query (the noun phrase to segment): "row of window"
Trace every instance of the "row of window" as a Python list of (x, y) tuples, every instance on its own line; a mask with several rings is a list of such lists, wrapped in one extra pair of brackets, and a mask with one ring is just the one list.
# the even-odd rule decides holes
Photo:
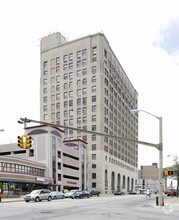
[[(87, 123), (87, 116), (86, 116), (82, 118), (80, 117), (79, 117), (75, 120), (77, 120), (77, 124), (86, 123)], [(64, 120), (64, 125), (67, 126), (69, 125), (67, 124), (72, 125), (74, 124), (74, 119), (68, 119)], [(91, 117), (91, 121), (94, 122), (96, 122), (96, 115), (92, 115)]]
[[(86, 75), (87, 73), (87, 68), (83, 68), (85, 69), (80, 70), (82, 69), (77, 70), (76, 73), (77, 76)], [(91, 69), (92, 74), (95, 74), (97, 70), (96, 66), (92, 66)], [(56, 73), (60, 73), (60, 66), (59, 66), (57, 67), (56, 68)], [(73, 77), (73, 72), (70, 72), (69, 74), (69, 78), (72, 79)], [(44, 70), (44, 76), (48, 75), (48, 71), (46, 70)], [(68, 73), (65, 73), (64, 75), (64, 79), (67, 79), (68, 75)], [(69, 69), (72, 69), (72, 65), (71, 66), (70, 64)], [(67, 68), (66, 66), (64, 70), (67, 70)]]
[(38, 176), (43, 176), (44, 178), (44, 170), (40, 169), (27, 166), (16, 164), (10, 163), (0, 162), (0, 171), (2, 172), (6, 172), (19, 173), (31, 175)]
[[(77, 80), (77, 86), (79, 86), (83, 84), (84, 85), (88, 84), (87, 83), (87, 78), (83, 78), (85, 79), (80, 80), (82, 79)], [(92, 84), (93, 83), (96, 82), (96, 76), (93, 76), (91, 79)], [(46, 77), (44, 80), (43, 78), (43, 85), (47, 85), (48, 82)], [(60, 76), (56, 76), (56, 83), (59, 83), (60, 81)], [(55, 83), (55, 79), (53, 76), (51, 79), (51, 83)], [(73, 87), (73, 81), (72, 81), (68, 83), (70, 84), (68, 85), (72, 85), (70, 86)]]
[[(83, 49), (82, 51), (80, 50), (76, 52), (76, 58), (79, 59), (82, 57), (80, 56), (87, 56), (87, 49)], [(68, 62), (69, 61), (67, 60), (72, 61), (74, 57), (73, 53), (68, 54), (64, 55), (63, 56), (63, 61), (64, 63)], [(97, 54), (97, 47), (95, 46), (96, 47), (92, 47), (92, 56), (96, 56)], [(56, 60), (56, 65), (59, 65), (60, 63), (60, 57), (57, 57)], [(44, 61), (44, 63), (43, 67), (46, 68), (48, 67), (48, 62), (46, 61)]]

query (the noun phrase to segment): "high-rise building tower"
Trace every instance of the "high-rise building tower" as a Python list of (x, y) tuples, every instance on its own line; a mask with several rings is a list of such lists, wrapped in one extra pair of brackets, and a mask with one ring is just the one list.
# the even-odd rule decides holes
[[(108, 41), (103, 33), (99, 33), (80, 38), (72, 41), (68, 41), (58, 32), (45, 37), (41, 39), (41, 69), (40, 92), (40, 120), (42, 121), (54, 123), (58, 125), (62, 125), (114, 135), (126, 138), (138, 139), (138, 120), (137, 116), (130, 113), (130, 109), (136, 109), (138, 104), (138, 95), (111, 48)], [(138, 153), (138, 148), (137, 144), (118, 139), (114, 139), (77, 131), (65, 129), (65, 139), (82, 139), (88, 143), (87, 156), (87, 187), (97, 189), (104, 193), (110, 193), (117, 189), (123, 188), (127, 191), (135, 188), (137, 181)]]

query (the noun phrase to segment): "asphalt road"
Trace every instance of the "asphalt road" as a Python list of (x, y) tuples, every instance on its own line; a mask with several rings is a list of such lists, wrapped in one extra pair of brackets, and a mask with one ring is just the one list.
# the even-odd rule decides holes
[(0, 220), (20, 220), (41, 219), (45, 220), (46, 219), (55, 220), (59, 219), (66, 220), (95, 220), (118, 219), (125, 219), (132, 220), (136, 219), (147, 220), (159, 219), (164, 220), (169, 218), (172, 220), (179, 219), (179, 211), (175, 211), (168, 207), (160, 207), (156, 206), (156, 198), (153, 196), (151, 199), (146, 197), (145, 195), (135, 195), (115, 196), (111, 195), (109, 196), (105, 196), (95, 197), (80, 199), (66, 199), (54, 200), (50, 202), (46, 201), (38, 202), (31, 202), (27, 203), (23, 201), (10, 203), (0, 203)]

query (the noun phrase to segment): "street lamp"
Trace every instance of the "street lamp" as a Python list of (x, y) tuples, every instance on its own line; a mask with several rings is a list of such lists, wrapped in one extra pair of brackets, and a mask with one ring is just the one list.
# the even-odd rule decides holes
[(177, 191), (176, 195), (178, 198), (179, 194), (179, 191), (178, 193), (179, 189), (179, 156), (175, 155), (167, 155), (167, 157), (173, 156), (171, 157), (175, 158), (174, 161), (176, 165), (176, 169), (174, 169), (174, 172), (177, 178)]
[(158, 146), (159, 154), (159, 206), (162, 206), (163, 204), (163, 183), (162, 178), (163, 162), (163, 147), (162, 130), (162, 117), (159, 117), (155, 115), (143, 110), (133, 109), (132, 108), (131, 113), (136, 113), (140, 112), (140, 111), (148, 114), (158, 119), (159, 121), (159, 142)]

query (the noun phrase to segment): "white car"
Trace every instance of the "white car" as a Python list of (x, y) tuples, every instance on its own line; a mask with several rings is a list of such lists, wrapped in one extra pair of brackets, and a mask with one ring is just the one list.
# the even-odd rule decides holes
[(53, 191), (51, 192), (53, 196), (53, 199), (64, 199), (65, 196), (64, 193), (57, 191)]
[(74, 193), (75, 193), (80, 190), (70, 190), (69, 192), (65, 193), (65, 198), (72, 198)]
[(27, 202), (32, 201), (38, 202), (44, 200), (46, 200), (51, 201), (53, 197), (53, 196), (50, 190), (45, 189), (41, 189), (39, 190), (33, 190), (31, 193), (24, 196), (24, 200)]

